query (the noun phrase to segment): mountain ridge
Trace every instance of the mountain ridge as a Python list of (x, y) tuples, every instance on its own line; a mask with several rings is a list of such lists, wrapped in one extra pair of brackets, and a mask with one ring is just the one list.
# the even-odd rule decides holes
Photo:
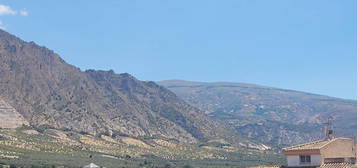
[(282, 89), (251, 84), (224, 82), (195, 82), (179, 80), (168, 81), (156, 82), (159, 84), (166, 87), (190, 104), (199, 108), (209, 114), (211, 118), (226, 124), (235, 128), (238, 134), (254, 139), (266, 144), (273, 146), (277, 149), (288, 145), (300, 143), (323, 138), (323, 124), (329, 116), (334, 116), (336, 120), (334, 122), (336, 130), (339, 136), (351, 136), (356, 135), (354, 121), (356, 120), (357, 108), (357, 101), (347, 99), (343, 99), (292, 90)]
[(249, 86), (253, 87), (271, 89), (275, 89), (283, 91), (295, 92), (304, 94), (308, 94), (318, 96), (328, 97), (334, 99), (339, 99), (348, 101), (357, 102), (357, 100), (355, 99), (345, 98), (328, 95), (318, 93), (314, 93), (306, 91), (301, 91), (293, 89), (287, 89), (276, 87), (264, 85), (247, 83), (243, 82), (236, 82), (228, 81), (230, 82), (220, 81), (205, 82), (197, 81), (186, 80), (174, 79), (169, 79), (167, 80), (155, 81), (161, 85), (173, 87), (175, 87), (175, 85), (170, 85), (173, 84), (179, 84), (180, 87), (185, 84), (189, 86), (190, 85), (196, 86), (208, 84), (212, 85), (235, 86), (235, 85), (240, 86)]

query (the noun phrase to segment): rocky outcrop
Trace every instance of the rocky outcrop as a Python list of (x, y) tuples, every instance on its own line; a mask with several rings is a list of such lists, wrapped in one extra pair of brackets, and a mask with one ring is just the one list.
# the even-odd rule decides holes
[(0, 97), (0, 128), (16, 128), (20, 127), (24, 125), (28, 125), (28, 123), (22, 115), (15, 110), (17, 109), (15, 109), (3, 100)]

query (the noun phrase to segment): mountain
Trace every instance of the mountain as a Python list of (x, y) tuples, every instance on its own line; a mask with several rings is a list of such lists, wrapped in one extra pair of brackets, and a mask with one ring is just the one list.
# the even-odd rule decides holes
[(266, 146), (246, 138), (238, 136), (232, 128), (212, 119), (203, 111), (187, 103), (168, 89), (153, 82), (139, 80), (127, 73), (117, 74), (112, 71), (89, 70), (83, 71), (67, 63), (52, 51), (33, 42), (26, 42), (0, 29), (0, 165), (13, 165), (10, 167), (77, 167), (93, 162), (105, 167), (189, 167), (193, 165), (200, 167), (245, 167), (270, 163), (282, 164), (285, 160), (282, 156), (275, 153)]
[[(54, 52), (33, 42), (26, 42), (0, 29), (0, 116), (6, 116), (0, 118), (0, 123), (10, 122), (9, 126), (3, 125), (3, 127), (17, 127), (23, 125), (29, 125), (33, 127), (50, 128), (88, 133), (93, 135), (104, 134), (113, 134), (134, 137), (161, 137), (171, 139), (184, 143), (192, 143), (217, 139), (227, 139), (235, 143), (238, 137), (224, 125), (210, 119), (206, 114), (182, 100), (169, 90), (152, 82), (141, 81), (127, 73), (121, 74), (116, 74), (112, 71), (104, 71), (88, 70), (83, 72), (78, 68), (68, 64)], [(9, 122), (8, 118), (13, 118)]]
[(323, 131), (324, 124), (329, 116), (333, 116), (335, 120), (333, 121), (335, 129), (337, 135), (350, 137), (356, 135), (357, 131), (357, 101), (341, 99), (325, 96), (295, 91), (242, 83), (217, 82), (215, 83), (195, 82), (176, 80), (158, 82), (158, 84), (166, 87), (192, 105), (197, 107), (209, 114), (211, 118), (226, 124), (235, 128), (236, 132), (242, 136), (249, 137), (272, 146), (278, 149), (285, 146), (323, 138)]

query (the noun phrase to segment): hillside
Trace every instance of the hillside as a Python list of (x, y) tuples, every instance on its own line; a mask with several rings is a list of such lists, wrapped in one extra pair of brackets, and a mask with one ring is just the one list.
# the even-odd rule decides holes
[[(238, 137), (234, 133), (218, 122), (211, 120), (202, 112), (196, 108), (186, 103), (170, 91), (152, 82), (140, 81), (128, 74), (116, 74), (112, 71), (101, 71), (89, 70), (84, 72), (74, 66), (68, 64), (52, 51), (33, 42), (26, 42), (0, 29), (0, 96), (9, 106), (13, 107), (11, 115), (18, 115), (20, 122), (12, 126), (30, 125), (34, 127), (51, 128), (81, 132), (97, 135), (102, 133), (109, 134), (124, 135), (138, 138), (143, 137), (159, 137), (173, 139), (182, 143), (193, 143), (215, 139), (224, 139), (235, 143)], [(7, 111), (1, 110), (0, 115), (9, 115)], [(1, 123), (5, 122), (6, 118), (0, 118)]]
[(301, 92), (261, 86), (249, 84), (220, 82), (216, 83), (193, 82), (185, 81), (172, 80), (159, 82), (157, 83), (168, 88), (189, 103), (201, 109), (211, 116), (211, 118), (222, 122), (234, 127), (241, 136), (246, 136), (278, 148), (289, 145), (308, 141), (321, 138), (323, 135), (323, 124), (329, 115), (335, 118), (334, 125), (337, 135), (350, 137), (357, 134), (357, 101), (341, 99)]

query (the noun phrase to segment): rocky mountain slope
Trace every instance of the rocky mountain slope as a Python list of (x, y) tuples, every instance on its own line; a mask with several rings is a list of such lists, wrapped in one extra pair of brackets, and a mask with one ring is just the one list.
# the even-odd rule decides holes
[[(68, 64), (52, 51), (33, 42), (26, 42), (0, 29), (0, 97), (12, 107), (11, 112), (20, 121), (16, 126), (29, 123), (32, 127), (52, 128), (89, 133), (93, 135), (102, 134), (115, 134), (123, 136), (140, 137), (161, 137), (171, 139), (184, 143), (191, 143), (216, 139), (223, 139), (237, 142), (237, 136), (225, 126), (211, 119), (198, 109), (186, 103), (169, 90), (152, 82), (139, 81), (129, 74), (116, 74), (112, 71), (101, 71), (89, 70), (84, 72), (77, 68)], [(4, 123), (7, 117), (0, 117), (0, 123)], [(0, 115), (9, 115), (3, 109)]]
[(163, 81), (158, 83), (166, 87), (191, 104), (201, 109), (210, 115), (214, 119), (231, 126), (235, 127), (237, 133), (243, 136), (247, 136), (278, 148), (288, 145), (305, 142), (323, 137), (323, 124), (330, 115), (335, 118), (334, 125), (337, 135), (350, 137), (357, 134), (357, 101), (340, 99), (336, 98), (301, 92), (241, 83), (211, 83), (195, 82), (172, 80), (174, 81)]

